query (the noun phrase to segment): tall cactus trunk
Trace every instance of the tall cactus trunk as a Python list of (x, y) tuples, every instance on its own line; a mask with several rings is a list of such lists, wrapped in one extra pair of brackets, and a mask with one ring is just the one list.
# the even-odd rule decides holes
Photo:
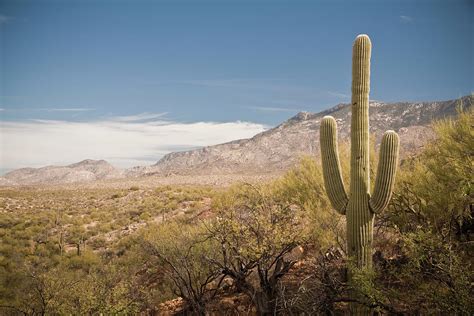
[[(372, 198), (370, 192), (369, 137), (369, 106), (371, 42), (367, 35), (358, 35), (353, 45), (352, 82), (351, 156), (350, 191), (349, 198), (344, 188), (337, 147), (337, 127), (334, 118), (330, 116), (324, 117), (321, 123), (320, 139), (324, 181), (329, 198), (334, 208), (340, 213), (346, 215), (348, 252), (350, 258), (358, 268), (372, 268), (372, 247), (374, 214), (382, 211), (387, 205), (390, 199), (395, 177), (398, 158), (399, 139), (397, 133), (388, 130), (384, 135), (381, 143), (379, 164)], [(370, 310), (362, 305), (351, 303), (351, 313), (361, 315), (370, 314)], [(355, 300), (363, 300), (356, 295), (352, 295)]]
[(351, 131), (351, 146), (350, 199), (346, 213), (348, 225), (347, 229), (348, 251), (350, 257), (354, 258), (359, 268), (372, 266), (372, 241), (373, 215), (369, 208), (370, 180), (369, 151), (369, 107), (370, 73), (371, 41), (367, 36), (358, 36), (353, 46), (352, 83), (352, 108)]

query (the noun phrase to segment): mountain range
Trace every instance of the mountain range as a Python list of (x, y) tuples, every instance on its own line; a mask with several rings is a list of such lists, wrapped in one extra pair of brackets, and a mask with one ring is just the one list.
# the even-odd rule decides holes
[[(339, 141), (346, 141), (350, 140), (350, 123), (351, 117), (350, 104), (339, 104), (327, 110), (317, 113), (302, 112), (275, 127), (249, 138), (187, 151), (169, 153), (152, 166), (139, 166), (124, 170), (117, 169), (104, 160), (86, 160), (66, 166), (51, 166), (40, 168), (24, 168), (12, 171), (0, 178), (0, 185), (24, 185), (69, 183), (122, 178), (149, 176), (242, 174), (268, 173), (281, 172), (295, 165), (302, 155), (319, 156), (319, 127), (321, 119), (326, 115), (334, 116), (338, 124)], [(374, 135), (377, 146), (384, 131), (392, 129), (399, 133), (401, 142), (401, 157), (415, 153), (428, 142), (434, 138), (434, 132), (429, 124), (434, 120), (455, 116), (461, 103), (464, 109), (472, 106), (474, 99), (471, 95), (456, 100), (429, 102), (405, 102), (387, 103), (375, 101), (370, 101), (370, 132)]]

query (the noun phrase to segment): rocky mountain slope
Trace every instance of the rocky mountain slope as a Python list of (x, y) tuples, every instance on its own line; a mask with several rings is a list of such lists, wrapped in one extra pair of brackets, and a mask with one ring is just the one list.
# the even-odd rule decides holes
[(47, 183), (50, 184), (84, 182), (105, 179), (118, 178), (123, 176), (123, 171), (117, 169), (104, 160), (83, 160), (83, 161), (73, 164), (65, 166), (50, 166), (39, 168), (26, 168), (18, 169), (8, 173), (3, 177), (0, 178), (0, 185), (13, 185), (17, 184), (24, 185), (30, 185)]
[[(249, 139), (236, 140), (231, 142), (188, 151), (170, 153), (166, 155), (154, 165), (136, 167), (125, 170), (118, 170), (104, 160), (87, 160), (66, 166), (51, 166), (40, 168), (24, 168), (13, 171), (0, 178), (0, 186), (20, 184), (21, 185), (87, 182), (104, 179), (127, 178), (155, 175), (164, 176), (177, 175), (181, 176), (237, 174), (254, 174), (277, 173), (287, 169), (296, 164), (302, 155), (319, 156), (319, 127), (321, 119), (326, 115), (334, 116), (338, 123), (339, 141), (346, 141), (350, 140), (350, 125), (351, 113), (349, 104), (340, 104), (320, 113), (301, 112), (278, 126), (256, 135)], [(391, 129), (399, 133), (401, 141), (401, 155), (405, 156), (417, 151), (435, 136), (429, 125), (433, 120), (456, 115), (456, 108), (461, 102), (465, 108), (471, 107), (474, 101), (473, 95), (454, 100), (438, 102), (400, 102), (396, 103), (370, 102), (370, 130), (375, 136), (377, 146), (384, 131)]]
[[(350, 125), (351, 113), (349, 104), (340, 104), (328, 110), (318, 113), (301, 112), (280, 125), (257, 135), (249, 139), (238, 140), (223, 144), (211, 146), (189, 151), (171, 153), (166, 155), (155, 165), (130, 171), (140, 173), (167, 175), (172, 174), (201, 174), (273, 172), (286, 169), (295, 164), (302, 155), (314, 155), (319, 156), (319, 127), (321, 119), (326, 115), (334, 116), (338, 123), (339, 140), (350, 140)], [(397, 131), (400, 135), (401, 141), (401, 154), (405, 155), (415, 152), (427, 142), (433, 138), (433, 132), (429, 125), (433, 120), (456, 115), (456, 106), (462, 102), (464, 107), (472, 106), (473, 96), (467, 96), (462, 99), (438, 102), (411, 102), (387, 103), (372, 101), (370, 105), (370, 131), (376, 136), (376, 145), (380, 142), (383, 132), (390, 129)]]

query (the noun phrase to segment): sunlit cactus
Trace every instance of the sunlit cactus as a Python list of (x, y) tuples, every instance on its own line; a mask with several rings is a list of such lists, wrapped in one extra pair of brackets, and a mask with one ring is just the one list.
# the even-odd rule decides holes
[(335, 119), (330, 116), (325, 116), (321, 123), (320, 138), (322, 162), (324, 178), (327, 193), (333, 207), (340, 213), (346, 215), (347, 223), (347, 239), (349, 256), (359, 268), (370, 268), (372, 264), (373, 215), (380, 212), (389, 204), (394, 183), (398, 160), (399, 136), (393, 131), (386, 131), (383, 137), (380, 150), (380, 156), (375, 185), (372, 196), (370, 194), (369, 136), (369, 104), (371, 41), (367, 35), (358, 35), (353, 46), (351, 143), (351, 163), (349, 196), (346, 192), (342, 178), (337, 146), (337, 125)]
[(384, 209), (389, 202), (394, 182), (397, 165), (399, 141), (398, 135), (393, 131), (388, 131), (384, 134), (381, 146), (380, 159), (372, 198), (370, 194), (369, 138), (369, 112), (370, 68), (371, 42), (368, 35), (359, 35), (354, 42), (353, 51), (352, 109), (351, 136), (351, 158), (350, 193), (348, 197), (344, 188), (337, 148), (337, 127), (335, 119), (330, 116), (324, 117), (321, 123), (320, 139), (323, 169), (326, 188), (329, 198), (333, 206), (338, 212), (347, 216), (348, 253), (357, 260), (358, 267), (371, 266), (371, 251), (373, 216)]

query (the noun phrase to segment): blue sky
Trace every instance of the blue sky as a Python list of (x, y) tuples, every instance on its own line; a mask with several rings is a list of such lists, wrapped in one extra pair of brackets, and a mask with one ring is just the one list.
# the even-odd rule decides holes
[[(223, 131), (220, 138), (211, 137), (215, 131), (200, 136), (202, 141), (190, 138), (172, 145), (173, 133), (163, 135), (171, 145), (154, 154), (151, 149), (145, 154), (153, 156), (146, 163), (154, 161), (171, 149), (196, 147), (237, 137), (245, 137), (279, 123), (300, 111), (316, 112), (349, 100), (351, 73), (351, 46), (356, 34), (367, 33), (371, 37), (373, 45), (371, 98), (384, 101), (447, 100), (470, 94), (473, 90), (473, 67), (474, 1), (468, 1), (163, 1), (5, 1), (0, 2), (0, 122), (2, 126), (2, 151), (22, 151), (10, 144), (11, 133), (18, 133), (20, 124), (24, 124), (21, 130), (23, 134), (42, 128), (53, 121), (68, 124), (62, 128), (78, 128), (73, 123), (105, 125), (121, 117), (121, 122), (133, 125), (156, 122), (162, 125), (175, 124), (191, 127), (185, 131), (193, 134), (191, 126), (208, 122), (213, 127), (234, 121), (241, 133), (229, 135)], [(41, 158), (20, 162), (14, 156), (6, 158), (2, 153), (2, 168), (9, 169), (21, 166), (65, 162), (88, 157), (71, 157)], [(44, 152), (65, 151), (65, 145), (52, 134), (46, 134), (56, 141)], [(16, 138), (16, 146), (29, 148), (36, 139)], [(141, 154), (137, 153), (133, 158), (116, 163), (122, 167), (140, 162)]]

